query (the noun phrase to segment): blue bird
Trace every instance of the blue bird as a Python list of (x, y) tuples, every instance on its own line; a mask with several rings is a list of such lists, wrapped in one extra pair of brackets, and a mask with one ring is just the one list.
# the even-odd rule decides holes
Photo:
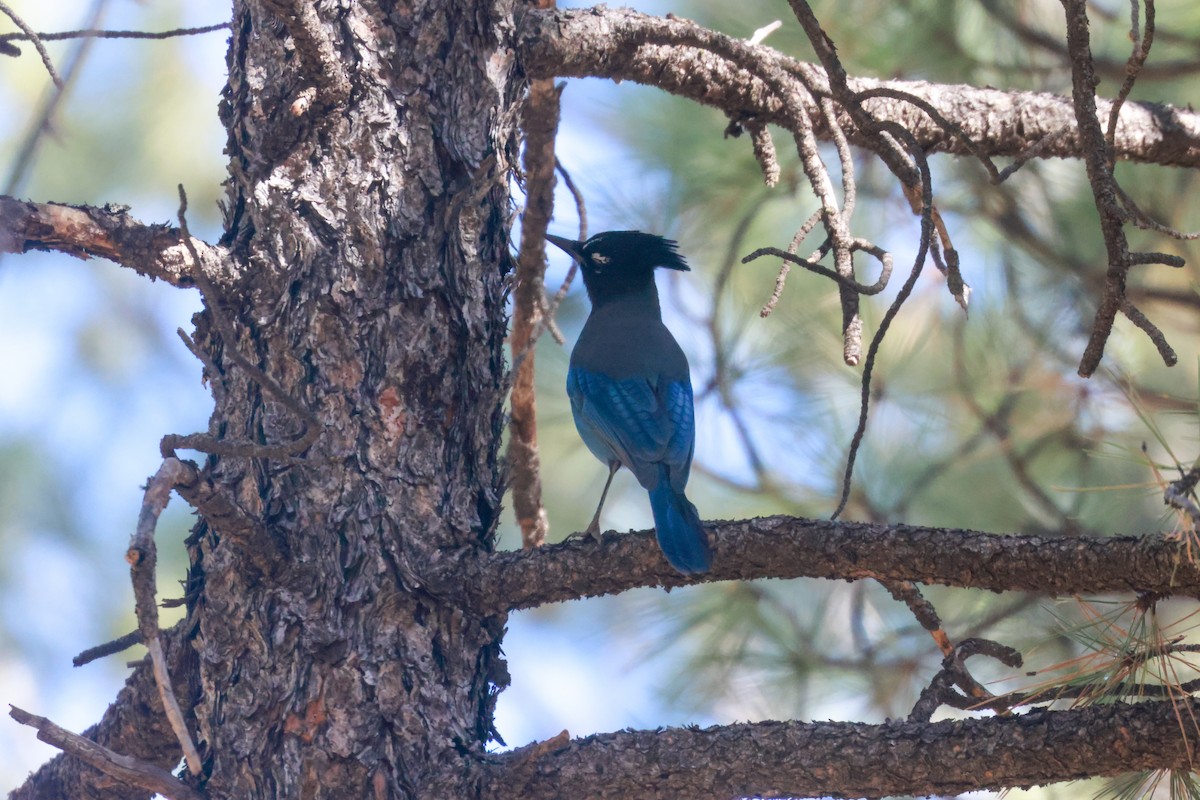
[(682, 350), (662, 321), (654, 271), (659, 266), (682, 271), (690, 270), (673, 241), (638, 231), (610, 231), (597, 234), (583, 242), (547, 235), (546, 239), (568, 253), (579, 264), (592, 309), (570, 357), (567, 387), (576, 428), (589, 450), (609, 467), (609, 476), (587, 534), (598, 537), (600, 513), (615, 472), (624, 465), (648, 492), (659, 544), (669, 563), (683, 575), (709, 571), (712, 558), (707, 538), (695, 507), (684, 494), (693, 455), (695, 434), (693, 400), (688, 362)]

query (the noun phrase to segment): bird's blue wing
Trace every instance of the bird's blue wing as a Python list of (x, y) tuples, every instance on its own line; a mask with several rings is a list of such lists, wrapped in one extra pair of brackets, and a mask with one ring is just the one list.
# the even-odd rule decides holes
[(651, 488), (660, 481), (660, 465), (666, 465), (671, 485), (681, 489), (686, 482), (691, 460), (694, 440), (693, 402), (690, 382), (640, 378), (615, 379), (603, 374), (573, 366), (568, 373), (567, 388), (577, 429), (585, 443), (596, 456), (607, 463), (618, 461), (633, 472), (643, 486)]
[(668, 466), (671, 485), (677, 490), (682, 491), (688, 480), (694, 448), (695, 434), (693, 393), (690, 381), (674, 381), (666, 384), (659, 392), (665, 416), (668, 421), (671, 434), (662, 460)]

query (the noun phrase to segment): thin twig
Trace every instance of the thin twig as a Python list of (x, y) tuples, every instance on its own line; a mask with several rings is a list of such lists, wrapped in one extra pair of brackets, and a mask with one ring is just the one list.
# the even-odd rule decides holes
[(56, 41), (80, 38), (161, 40), (176, 37), (204, 34), (230, 28), (228, 21), (206, 26), (174, 29), (158, 32), (130, 30), (110, 30), (93, 28), (56, 32), (39, 32), (31, 35), (27, 32), (0, 34), (0, 45), (14, 41), (28, 41), (35, 37), (43, 41)]
[(805, 269), (828, 278), (859, 294), (870, 296), (880, 293), (886, 286), (890, 278), (893, 262), (891, 255), (877, 246), (863, 240), (855, 239), (851, 247), (851, 252), (860, 251), (868, 252), (879, 260), (881, 265), (880, 276), (874, 284), (866, 285), (814, 263), (809, 259), (804, 259), (790, 252), (771, 247), (760, 248), (743, 257), (742, 263), (747, 263), (767, 255), (777, 257), (789, 263), (801, 266)]
[(1131, 22), (1130, 37), (1133, 42), (1133, 49), (1127, 61), (1124, 80), (1110, 107), (1105, 140), (1108, 146), (1109, 168), (1112, 169), (1115, 164), (1115, 135), (1120, 111), (1128, 97), (1148, 57), (1153, 41), (1155, 29), (1155, 13), (1154, 0), (1146, 0), (1146, 17), (1143, 35), (1139, 37), (1138, 32), (1139, 0), (1131, 0)]
[(870, 344), (862, 376), (859, 420), (849, 448), (840, 499), (831, 519), (837, 519), (848, 503), (855, 460), (865, 432), (869, 410), (871, 381), (878, 351), (884, 337), (896, 315), (913, 290), (922, 270), (934, 233), (932, 214), (933, 207), (931, 177), (927, 160), (915, 139), (897, 123), (885, 122), (880, 125), (909, 146), (911, 155), (917, 166), (920, 183), (922, 204), (919, 246), (910, 275), (885, 313)]
[(1146, 230), (1151, 230), (1182, 241), (1191, 241), (1200, 239), (1200, 232), (1183, 232), (1158, 222), (1150, 217), (1145, 211), (1141, 209), (1129, 194), (1117, 184), (1116, 188), (1126, 219), (1137, 227)]
[[(578, 263), (571, 258), (569, 268), (559, 288), (546, 305), (544, 313), (541, 318), (540, 327), (532, 340), (536, 341), (544, 330), (548, 330), (560, 346), (566, 343), (555, 322), (556, 312), (566, 296), (578, 270)], [(558, 173), (563, 177), (564, 183), (572, 195), (576, 206), (579, 226), (578, 241), (585, 241), (588, 237), (588, 228), (586, 204), (582, 193), (560, 161), (556, 158), (555, 163)]]
[[(54, 84), (59, 90), (63, 89), (65, 84), (57, 72), (50, 56), (43, 43), (42, 37), (37, 33), (18, 15), (5, 3), (0, 0), (0, 11), (10, 18), (16, 26), (23, 31), (24, 38), (32, 42)], [(6, 52), (11, 53), (6, 48)]]
[[(760, 317), (767, 318), (773, 311), (781, 297), (792, 265), (788, 260), (784, 259), (777, 274), (772, 293), (760, 311)], [(803, 240), (820, 221), (820, 211), (813, 213), (796, 232), (786, 252), (792, 255), (795, 254)], [(815, 263), (827, 253), (827, 243), (806, 259), (806, 263)]]
[[(12, 165), (2, 193), (8, 195), (15, 194), (22, 185), (41, 143), (55, 127), (53, 122), (56, 111), (66, 98), (68, 91), (82, 71), (82, 67), (90, 51), (91, 41), (85, 40), (73, 47), (67, 61), (61, 83), (43, 97), (12, 160)], [(108, 0), (96, 0), (91, 10), (89, 25), (100, 21)], [(13, 48), (18, 56), (20, 52), (14, 45), (6, 45), (0, 40), (0, 45)], [(24, 36), (24, 34), (10, 34), (14, 36)]]
[[(1113, 174), (1109, 143), (1097, 117), (1096, 80), (1091, 49), (1086, 0), (1062, 0), (1067, 24), (1067, 45), (1071, 58), (1073, 103), (1089, 181), (1100, 220), (1108, 261), (1104, 291), (1094, 318), (1090, 335), (1078, 368), (1078, 374), (1083, 377), (1091, 376), (1100, 363), (1117, 314), (1128, 302), (1125, 296), (1127, 274), (1132, 262), (1126, 235), (1123, 228), (1125, 213), (1118, 201), (1117, 184)], [(1149, 334), (1148, 319), (1129, 317)], [(1159, 340), (1154, 342), (1167, 361), (1167, 357)]]
[(1003, 182), (1022, 167), (1029, 161), (1039, 156), (1049, 147), (1074, 130), (1073, 126), (1065, 125), (1054, 131), (1047, 134), (1032, 145), (1023, 150), (1010, 165), (999, 171), (993, 180), (994, 184), (998, 185)]
[(206, 800), (204, 795), (176, 778), (169, 772), (158, 767), (115, 752), (89, 739), (62, 728), (45, 717), (32, 714), (10, 704), (10, 716), (19, 723), (38, 729), (37, 738), (55, 747), (124, 784), (161, 795), (169, 800)]
[(154, 476), (147, 482), (141, 513), (125, 557), (130, 566), (139, 633), (151, 656), (155, 678), (167, 718), (182, 748), (189, 771), (193, 775), (199, 775), (202, 768), (201, 760), (176, 699), (159, 635), (155, 572), (156, 564), (155, 532), (159, 516), (168, 503), (172, 489), (187, 478), (188, 470), (177, 458), (166, 458)]

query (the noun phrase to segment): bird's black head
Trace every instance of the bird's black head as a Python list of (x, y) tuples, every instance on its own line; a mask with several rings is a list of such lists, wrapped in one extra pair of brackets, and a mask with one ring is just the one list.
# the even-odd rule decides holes
[(596, 234), (583, 242), (547, 235), (546, 239), (571, 255), (581, 266), (584, 283), (594, 307), (622, 295), (647, 290), (655, 291), (653, 275), (656, 267), (686, 271), (690, 269), (683, 257), (677, 252), (677, 242), (656, 235), (635, 231), (609, 231)]

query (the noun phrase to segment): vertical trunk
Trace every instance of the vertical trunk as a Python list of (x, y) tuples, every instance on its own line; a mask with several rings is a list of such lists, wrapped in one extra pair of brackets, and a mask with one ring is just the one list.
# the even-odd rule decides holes
[(474, 0), (315, 2), (319, 27), (349, 79), (349, 99), (331, 101), (323, 90), (298, 103), (318, 75), (301, 21), (267, 10), (264, 0), (235, 0), (227, 88), (220, 112), (229, 131), (226, 239), (245, 266), (241, 284), (217, 303), (239, 340), (221, 342), (209, 310), (196, 318), (199, 339), (214, 355), (214, 434), (275, 445), (299, 437), (304, 424), (233, 363), (227, 352), (236, 347), (318, 418), (322, 435), (300, 460), (218, 458), (209, 462), (247, 510), (264, 518), (275, 540), (269, 551), (201, 526), (193, 538), (194, 642), (200, 663), (195, 720), (207, 761), (205, 790), (214, 798), (418, 797), (466, 795), (466, 775), (453, 769), (464, 751), (480, 749), (491, 733), (493, 697), (507, 679), (498, 646), (505, 619), (479, 616), (461, 603), (456, 585), (427, 585), (431, 566), (466, 548), (491, 548), (502, 488), (497, 456), (503, 401), (504, 276), (509, 264), (507, 170), (514, 148), (516, 81), (500, 34), (512, 25), (505, 4)]

